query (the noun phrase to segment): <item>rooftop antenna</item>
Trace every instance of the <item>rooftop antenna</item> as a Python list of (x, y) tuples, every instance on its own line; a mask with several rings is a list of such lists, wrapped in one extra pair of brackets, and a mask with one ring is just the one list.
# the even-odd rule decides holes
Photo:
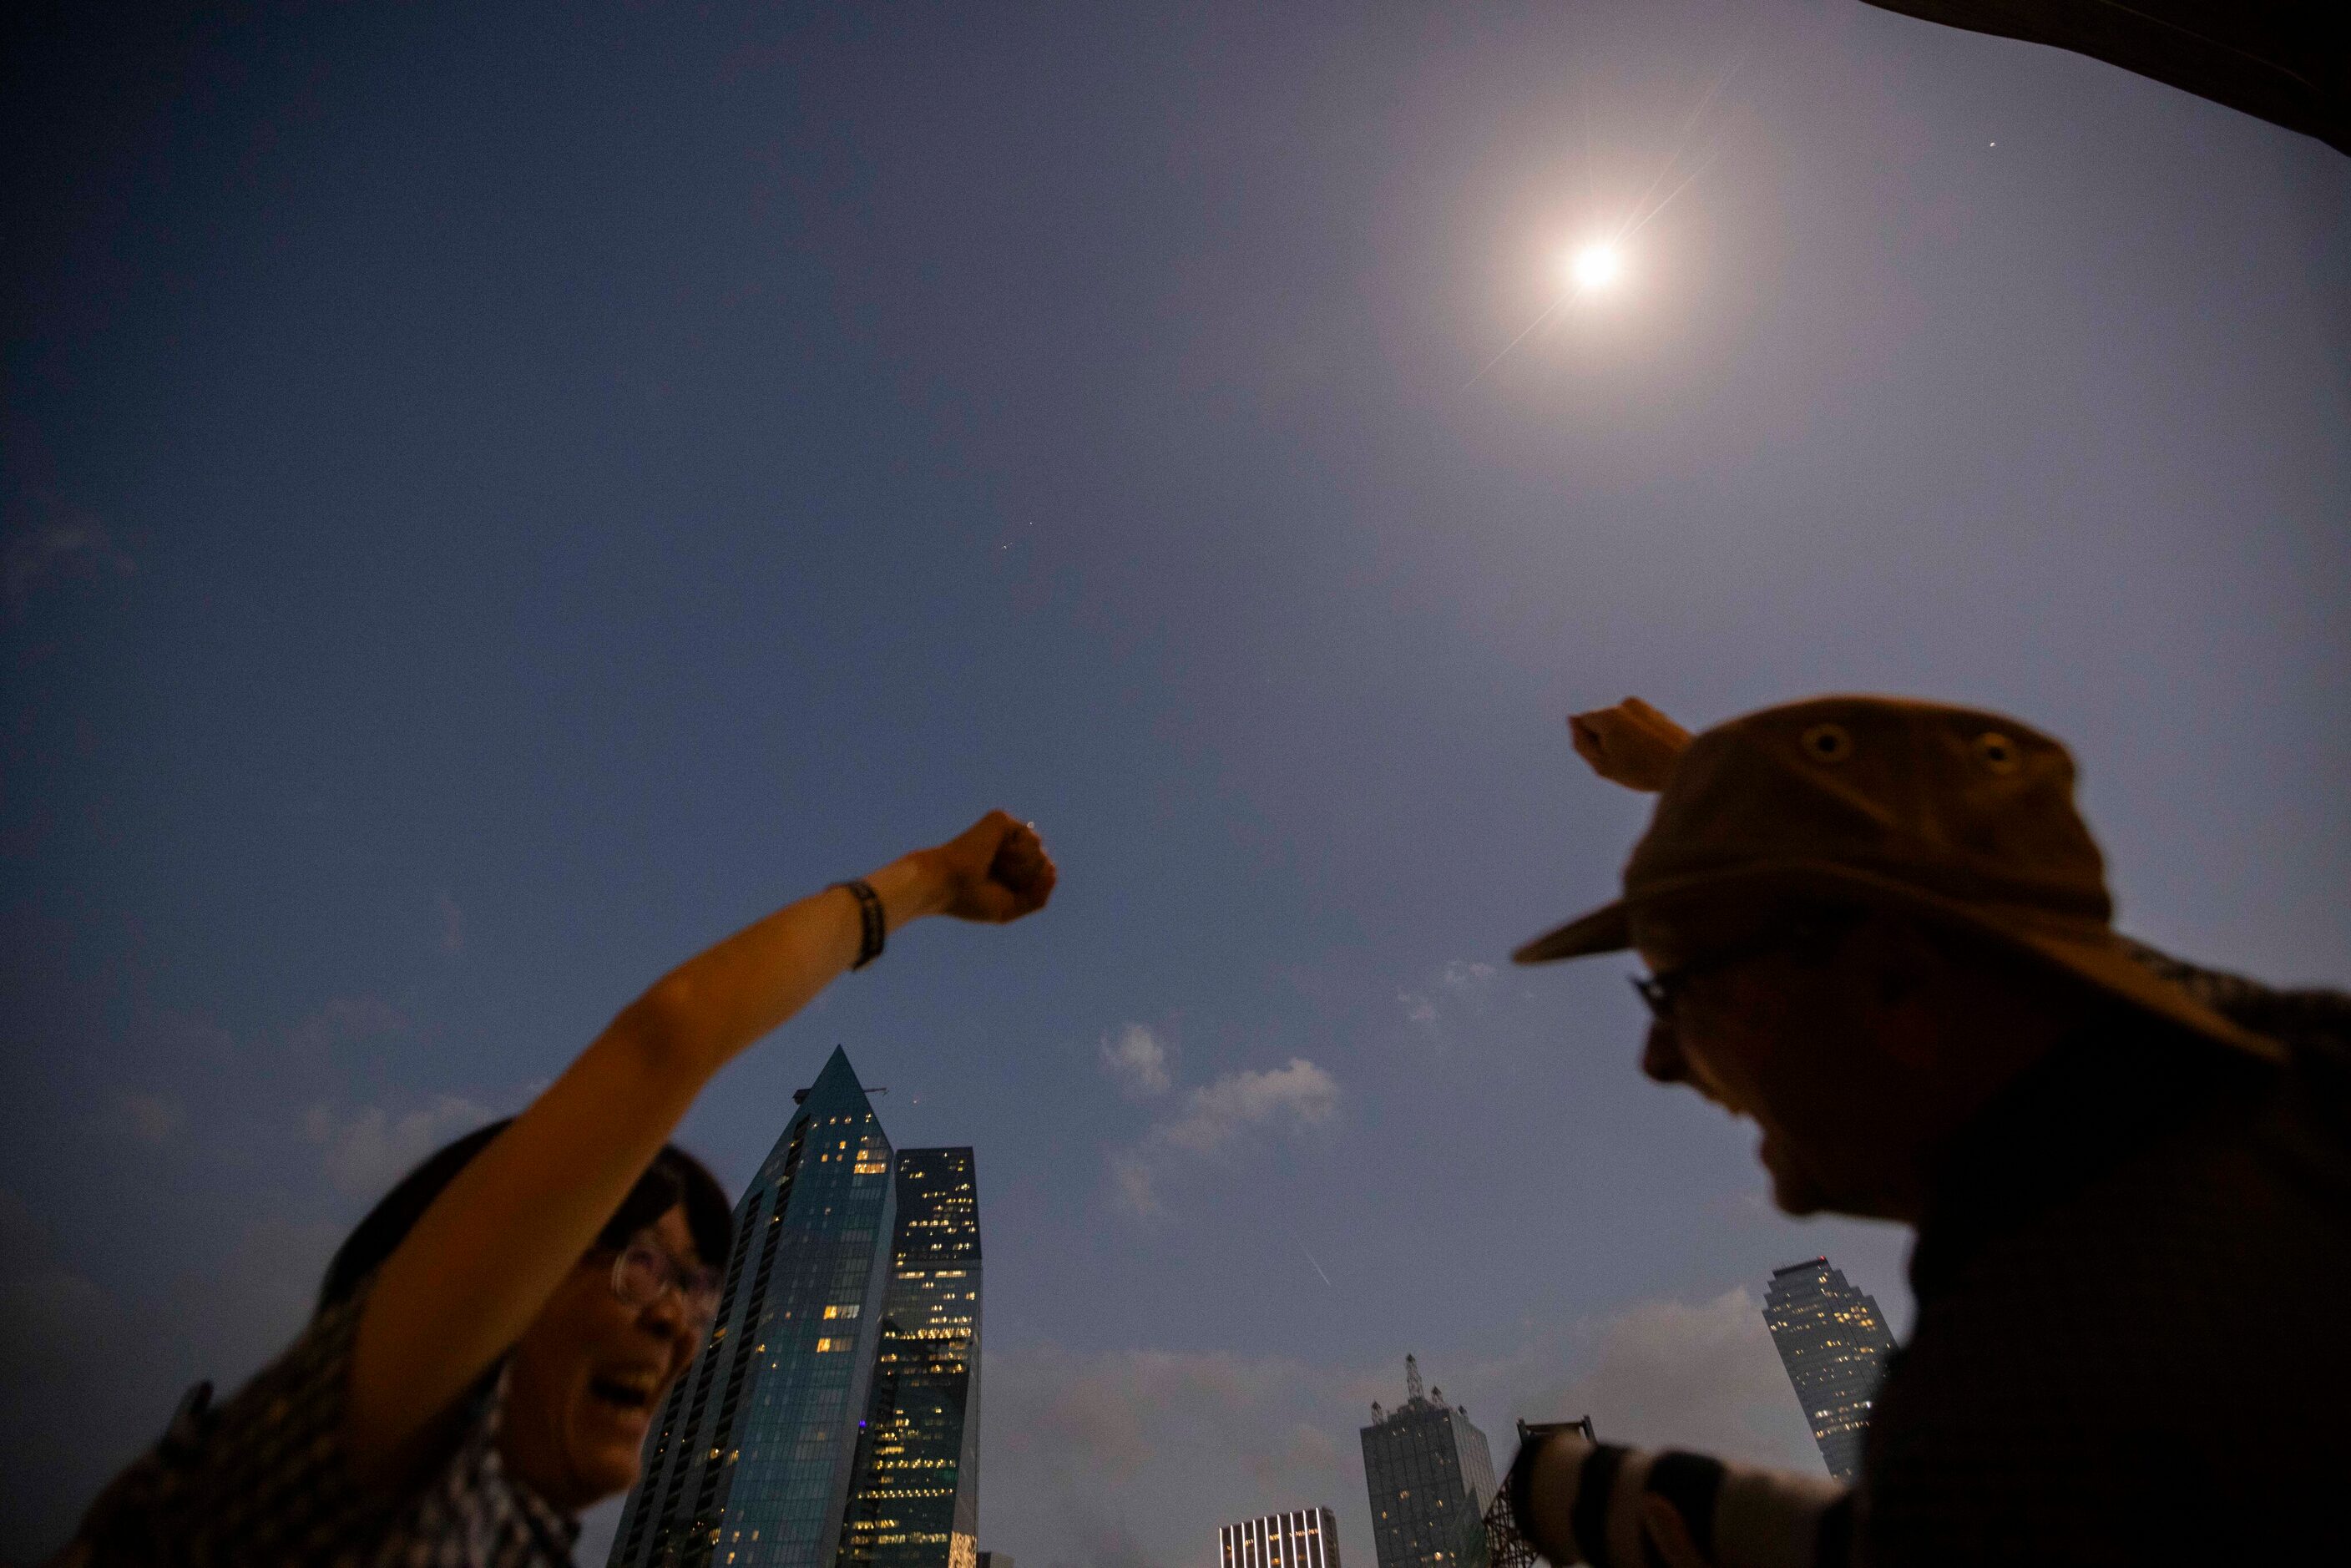
[(1405, 1361), (1407, 1391), (1409, 1400), (1414, 1403), (1423, 1402), (1426, 1396), (1423, 1382), (1417, 1364), (1416, 1355), (1408, 1353)]

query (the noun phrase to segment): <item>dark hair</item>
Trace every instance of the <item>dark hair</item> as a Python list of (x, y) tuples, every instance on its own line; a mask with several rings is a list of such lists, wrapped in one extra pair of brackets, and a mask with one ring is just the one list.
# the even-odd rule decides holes
[[(476, 1129), (439, 1150), (408, 1174), (360, 1221), (334, 1255), (320, 1288), (318, 1311), (348, 1300), (391, 1255), (455, 1175), (510, 1124), (510, 1117)], [(615, 1248), (680, 1204), (702, 1263), (724, 1269), (734, 1239), (731, 1207), (721, 1186), (701, 1163), (674, 1145), (665, 1144), (598, 1235), (598, 1245)]]

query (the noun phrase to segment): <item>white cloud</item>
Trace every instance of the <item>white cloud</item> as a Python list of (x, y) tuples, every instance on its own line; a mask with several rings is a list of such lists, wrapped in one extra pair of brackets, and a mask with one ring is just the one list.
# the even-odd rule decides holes
[(1280, 1495), (1291, 1490), (1300, 1479), (1343, 1473), (1339, 1447), (1330, 1433), (1303, 1420), (1295, 1422), (1265, 1449), (1242, 1455), (1248, 1468), (1268, 1495)]
[(371, 995), (330, 999), (317, 1012), (298, 1022), (288, 1033), (288, 1043), (299, 1052), (321, 1052), (334, 1045), (401, 1033), (409, 1027), (405, 1016), (383, 998)]
[(1113, 1201), (1116, 1207), (1141, 1218), (1162, 1216), (1167, 1211), (1158, 1197), (1158, 1184), (1153, 1163), (1140, 1148), (1114, 1152), (1110, 1161)]
[(144, 1143), (161, 1145), (187, 1122), (187, 1111), (182, 1103), (168, 1095), (129, 1095), (120, 1103), (133, 1136)]
[(448, 1140), (487, 1121), (491, 1115), (486, 1108), (458, 1096), (443, 1094), (427, 1106), (393, 1118), (382, 1107), (366, 1107), (346, 1120), (324, 1103), (313, 1105), (302, 1116), (303, 1135), (324, 1149), (323, 1166), (337, 1188), (352, 1198), (372, 1198), (388, 1189), (396, 1179)]
[(1327, 1122), (1335, 1112), (1339, 1086), (1329, 1072), (1303, 1058), (1294, 1058), (1283, 1068), (1262, 1071), (1240, 1070), (1186, 1093), (1181, 1113), (1155, 1131), (1169, 1145), (1204, 1155), (1219, 1152), (1248, 1129), (1274, 1123), (1301, 1127)]
[(1646, 1446), (1678, 1446), (1815, 1472), (1821, 1462), (1764, 1321), (1761, 1301), (1742, 1285), (1702, 1303), (1653, 1300), (1578, 1332), (1573, 1376), (1542, 1378), (1531, 1365), (1519, 1369), (1539, 1398), (1569, 1414), (1592, 1413), (1610, 1439)]
[(991, 1394), (983, 1414), (998, 1539), (1021, 1541), (1043, 1568), (1092, 1568), (1107, 1563), (1152, 1568), (1196, 1561), (1203, 1522), (1248, 1517), (1274, 1506), (1362, 1497), (1361, 1469), (1336, 1382), (1304, 1364), (1274, 1357), (1144, 1350), (1081, 1353), (1050, 1345), (988, 1354), (985, 1377)]
[(1113, 1151), (1109, 1161), (1113, 1204), (1130, 1214), (1145, 1218), (1167, 1212), (1159, 1192), (1165, 1179), (1180, 1162), (1220, 1157), (1250, 1133), (1259, 1131), (1296, 1133), (1329, 1122), (1336, 1113), (1339, 1089), (1331, 1073), (1303, 1058), (1293, 1058), (1285, 1067), (1265, 1071), (1240, 1070), (1185, 1092), (1174, 1108), (1155, 1124), (1137, 1145)]
[(1417, 988), (1400, 989), (1395, 996), (1408, 1025), (1439, 1045), (1450, 1041), (1455, 1025), (1484, 1017), (1492, 1010), (1500, 990), (1500, 978), (1495, 965), (1463, 959), (1449, 960)]
[(1151, 1030), (1142, 1023), (1129, 1022), (1114, 1035), (1105, 1035), (1099, 1049), (1103, 1070), (1121, 1084), (1122, 1092), (1130, 1099), (1144, 1099), (1165, 1093), (1171, 1086), (1167, 1051)]

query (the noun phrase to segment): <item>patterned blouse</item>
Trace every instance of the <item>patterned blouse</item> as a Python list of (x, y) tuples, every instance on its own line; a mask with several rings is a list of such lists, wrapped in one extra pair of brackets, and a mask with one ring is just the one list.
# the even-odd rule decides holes
[(504, 1371), (486, 1378), (445, 1461), (404, 1492), (383, 1496), (364, 1488), (350, 1475), (341, 1441), (354, 1335), (367, 1291), (360, 1294), (319, 1314), (288, 1350), (218, 1409), (185, 1408), (162, 1439), (105, 1490), (88, 1511), (76, 1542), (54, 1561), (57, 1568), (114, 1568), (119, 1565), (303, 1564), (336, 1568), (569, 1568), (579, 1529), (507, 1472), (497, 1442), (506, 1394)]

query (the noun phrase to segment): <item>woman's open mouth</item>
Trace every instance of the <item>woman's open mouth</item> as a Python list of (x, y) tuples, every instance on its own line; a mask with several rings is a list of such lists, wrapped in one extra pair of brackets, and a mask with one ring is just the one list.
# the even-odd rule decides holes
[(590, 1393), (600, 1402), (622, 1411), (639, 1413), (650, 1409), (657, 1385), (653, 1379), (631, 1376), (600, 1376), (590, 1377)]

